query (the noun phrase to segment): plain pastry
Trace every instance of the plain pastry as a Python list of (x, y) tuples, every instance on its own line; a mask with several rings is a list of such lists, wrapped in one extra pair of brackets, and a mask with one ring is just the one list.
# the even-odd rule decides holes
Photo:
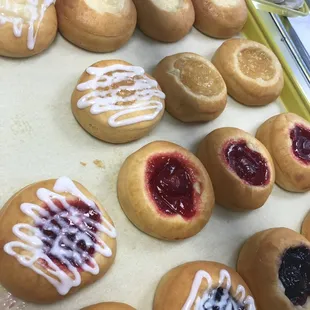
[(123, 303), (111, 302), (104, 302), (106, 303), (101, 303), (86, 307), (80, 310), (135, 310), (134, 308), (128, 305)]
[(181, 39), (190, 32), (194, 22), (195, 16), (193, 5), (191, 0), (168, 0), (170, 1), (162, 0), (133, 0), (137, 9), (138, 15), (138, 25), (142, 32), (153, 39), (164, 42), (175, 42)]
[(117, 189), (119, 202), (123, 210), (131, 222), (144, 232), (159, 239), (173, 240), (184, 239), (192, 236), (196, 234), (206, 225), (210, 218), (214, 204), (214, 197), (212, 185), (208, 175), (200, 161), (191, 153), (187, 150), (173, 143), (162, 141), (155, 141), (145, 146), (129, 156), (123, 164), (119, 172)]
[(247, 8), (246, 2), (243, 0), (192, 0), (195, 10), (195, 21), (194, 26), (203, 33), (209, 36), (217, 38), (228, 38), (233, 36), (237, 34), (241, 31), (247, 20), (248, 13)]
[(284, 189), (293, 192), (305, 192), (310, 190), (310, 123), (296, 114), (290, 113), (282, 113), (271, 118), (264, 122), (259, 128), (256, 134), (256, 138), (264, 144), (273, 158), (275, 166), (276, 176), (276, 183)]
[(35, 1), (27, 0), (20, 0), (18, 1), (10, 0), (0, 1), (0, 55), (10, 57), (27, 57), (35, 55), (43, 51), (49, 47), (54, 40), (57, 32), (57, 18), (54, 4), (55, 0), (39, 0)]
[(56, 6), (60, 32), (66, 39), (75, 45), (89, 51), (96, 52), (111, 52), (117, 50), (127, 42), (131, 37), (135, 29), (137, 20), (137, 15), (135, 7), (132, 0), (116, 0), (118, 1), (103, 0), (99, 1), (95, 0), (57, 0)]
[(216, 118), (222, 113), (226, 106), (227, 98), (227, 91), (225, 83), (223, 79), (213, 64), (201, 56), (193, 53), (181, 53), (165, 57), (157, 66), (153, 74), (166, 95), (166, 109), (171, 115), (184, 122), (210, 121)]
[(82, 75), (72, 95), (71, 104), (72, 110), (75, 117), (82, 127), (92, 135), (104, 141), (112, 143), (124, 143), (136, 140), (148, 134), (160, 121), (163, 115), (165, 108), (165, 96), (155, 79), (146, 74), (143, 68), (133, 65), (121, 60), (105, 60), (92, 65)]
[(256, 310), (255, 302), (249, 289), (244, 281), (236, 271), (227, 266), (216, 262), (198, 261), (181, 265), (171, 270), (162, 277), (156, 291), (152, 310), (245, 310)]
[(280, 95), (284, 85), (283, 71), (280, 62), (271, 50), (259, 43), (244, 39), (231, 39), (224, 42), (216, 52), (213, 57), (212, 62), (221, 74), (225, 81), (228, 90), (228, 94), (240, 103), (251, 106), (259, 106), (268, 104), (276, 100)]
[(96, 198), (82, 185), (64, 176), (56, 180), (48, 180), (29, 185), (18, 192), (9, 199), (0, 212), (0, 284), (15, 296), (26, 301), (37, 303), (50, 303), (60, 300), (66, 296), (75, 292), (101, 278), (108, 270), (114, 261), (116, 253), (116, 231), (109, 216)]
[(237, 270), (246, 282), (254, 295), (258, 309), (263, 310), (310, 310), (310, 242), (301, 235), (287, 228), (274, 228), (257, 233), (246, 241), (240, 252), (238, 261)]
[(244, 211), (256, 209), (262, 207), (271, 193), (274, 184), (275, 174), (272, 158), (263, 144), (248, 133), (240, 129), (227, 127), (214, 130), (203, 139), (199, 145), (197, 155), (206, 168), (210, 176), (214, 189), (216, 202), (222, 206), (237, 211)]

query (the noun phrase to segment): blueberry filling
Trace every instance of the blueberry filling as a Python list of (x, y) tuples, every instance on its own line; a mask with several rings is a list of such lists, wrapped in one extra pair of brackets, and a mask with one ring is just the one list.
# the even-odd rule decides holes
[(307, 299), (310, 295), (310, 249), (304, 246), (302, 246), (289, 248), (282, 256), (282, 261), (279, 270), (279, 278), (285, 290), (285, 294), (292, 304), (296, 306), (301, 306), (306, 305)]

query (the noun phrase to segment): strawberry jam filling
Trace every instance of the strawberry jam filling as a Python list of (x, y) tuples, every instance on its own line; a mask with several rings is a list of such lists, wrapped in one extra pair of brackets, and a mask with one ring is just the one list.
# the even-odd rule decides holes
[(61, 202), (58, 199), (53, 201), (56, 207), (52, 210), (46, 206), (45, 207), (49, 214), (48, 216), (42, 217), (37, 226), (42, 234), (41, 239), (43, 243), (43, 251), (54, 263), (63, 268), (69, 268), (70, 263), (74, 267), (81, 269), (84, 264), (90, 264), (90, 260), (93, 256), (95, 252), (95, 246), (98, 241), (96, 235), (98, 230), (96, 224), (101, 224), (101, 217), (99, 210), (95, 210), (79, 199), (68, 201), (70, 208), (65, 209)]
[(292, 304), (296, 306), (304, 306), (306, 303), (309, 296), (310, 298), (310, 249), (304, 246), (290, 248), (286, 251), (282, 257), (282, 261), (279, 270), (279, 278), (285, 290), (285, 294)]
[(231, 169), (245, 182), (250, 185), (255, 186), (260, 186), (268, 184), (270, 177), (270, 171), (266, 160), (260, 153), (253, 150), (248, 147), (245, 141), (241, 140), (239, 141), (233, 141), (228, 143), (224, 149), (224, 153), (225, 159)]
[(297, 125), (294, 129), (292, 129), (290, 133), (290, 137), (292, 142), (292, 149), (295, 156), (301, 161), (305, 164), (310, 164), (310, 130), (305, 128), (305, 127)]
[(173, 215), (178, 214), (187, 219), (191, 218), (195, 215), (196, 211), (195, 205), (194, 178), (193, 172), (186, 160), (177, 154), (170, 154), (168, 155), (159, 155), (151, 158), (148, 163), (147, 170), (147, 179), (148, 189), (152, 197), (160, 211), (167, 215)]

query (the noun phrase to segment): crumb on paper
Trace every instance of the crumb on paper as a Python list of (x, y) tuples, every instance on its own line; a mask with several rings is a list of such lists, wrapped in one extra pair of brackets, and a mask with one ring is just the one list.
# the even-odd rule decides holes
[(99, 168), (105, 168), (105, 167), (104, 163), (100, 160), (97, 159), (92, 162)]
[(81, 161), (80, 164), (85, 167), (87, 164), (87, 163)]

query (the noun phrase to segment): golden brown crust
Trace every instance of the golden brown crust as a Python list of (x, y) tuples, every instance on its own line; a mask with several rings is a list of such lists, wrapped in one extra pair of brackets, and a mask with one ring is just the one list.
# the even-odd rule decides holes
[[(191, 153), (187, 150), (173, 143), (162, 141), (156, 141), (145, 146), (129, 156), (125, 161), (119, 172), (118, 181), (118, 199), (123, 210), (131, 222), (142, 231), (159, 239), (172, 240), (184, 239), (192, 236), (198, 233), (208, 222), (214, 206), (214, 196), (211, 182), (208, 175), (200, 161)], [(157, 207), (149, 195), (148, 188), (145, 177), (147, 164), (149, 158), (157, 154), (172, 154), (178, 153), (193, 166), (197, 179), (196, 183), (200, 191), (200, 201), (196, 215), (190, 221), (184, 220), (181, 215), (168, 216), (160, 213)]]
[(124, 6), (118, 13), (103, 12), (99, 12), (88, 6), (85, 0), (56, 0), (56, 7), (59, 25), (59, 29), (62, 35), (69, 41), (75, 45), (89, 51), (96, 52), (111, 52), (117, 50), (129, 40), (135, 30), (137, 18), (136, 10), (132, 0), (124, 0)]
[(302, 125), (310, 130), (310, 125), (307, 121), (295, 114), (291, 113), (282, 113), (271, 118), (264, 122), (259, 128), (256, 134), (256, 138), (264, 144), (272, 156), (275, 165), (276, 177), (276, 183), (284, 189), (293, 192), (305, 192), (310, 190), (310, 166), (303, 163), (294, 156), (292, 149), (292, 141), (290, 137), (290, 130), (294, 128), (296, 124)]
[(51, 45), (55, 38), (57, 33), (57, 19), (55, 7), (53, 4), (48, 7), (40, 24), (38, 21), (34, 23), (34, 29), (36, 30), (39, 24), (39, 28), (34, 48), (32, 51), (27, 46), (29, 24), (24, 24), (22, 28), (22, 33), (21, 37), (15, 37), (13, 30), (13, 23), (8, 22), (0, 26), (0, 56), (4, 56), (8, 57), (19, 58), (28, 57), (36, 55), (44, 51)]
[(155, 3), (155, 0), (133, 0), (138, 12), (138, 25), (142, 32), (153, 39), (164, 42), (175, 42), (181, 39), (188, 34), (192, 27), (195, 19), (195, 13), (191, 0), (178, 1), (181, 3), (181, 7), (179, 7), (174, 10), (169, 11), (162, 8)]
[(80, 310), (135, 310), (134, 308), (128, 305), (123, 303), (111, 302), (106, 302), (104, 303), (100, 303), (90, 306), (86, 307)]
[[(274, 183), (275, 175), (273, 162), (271, 157), (264, 145), (248, 133), (242, 130), (236, 128), (224, 127), (215, 130), (205, 137), (201, 142), (198, 148), (197, 156), (205, 166), (210, 176), (214, 189), (216, 202), (222, 206), (237, 211), (246, 211), (256, 209), (262, 207), (268, 198), (272, 190)], [(223, 149), (229, 140), (245, 140), (249, 148), (260, 153), (266, 161), (270, 172), (270, 179), (266, 186), (252, 186), (242, 181), (235, 172), (231, 171), (223, 158)]]
[(270, 49), (259, 43), (244, 39), (231, 39), (224, 42), (216, 52), (213, 57), (212, 62), (221, 74), (225, 81), (228, 90), (228, 94), (240, 103), (251, 106), (259, 106), (268, 104), (276, 100), (280, 95), (284, 85), (283, 71), (280, 63), (277, 58)]
[[(89, 93), (93, 90), (79, 91), (75, 87), (71, 99), (71, 105), (72, 111), (76, 119), (83, 128), (92, 135), (101, 140), (112, 143), (127, 143), (141, 138), (153, 130), (163, 117), (165, 105), (165, 101), (157, 97), (152, 97), (152, 99), (162, 102), (163, 108), (156, 118), (152, 120), (140, 122), (135, 124), (118, 127), (111, 127), (108, 123), (109, 117), (117, 112), (111, 111), (95, 115), (90, 112), (91, 107), (83, 109), (78, 108), (77, 103), (79, 99), (88, 93)], [(130, 63), (120, 60), (104, 60), (91, 65), (91, 67), (98, 67), (102, 68), (116, 64), (131, 65)], [(93, 77), (84, 71), (77, 84), (77, 85), (92, 79)], [(135, 112), (130, 114), (130, 117), (142, 115), (149, 112), (149, 110)], [(146, 74), (147, 77), (154, 79), (150, 75)], [(160, 89), (159, 85), (156, 89)]]
[[(293, 305), (284, 293), (283, 287), (280, 283), (278, 275), (282, 254), (289, 248), (296, 246), (304, 245), (310, 248), (310, 243), (301, 235), (287, 228), (276, 228), (263, 231), (256, 234), (249, 238), (242, 248), (239, 257), (237, 265), (237, 270), (247, 283), (255, 296), (258, 309), (263, 310), (289, 310), (300, 309)], [(310, 309), (308, 307), (304, 309)]]
[(225, 83), (223, 79), (213, 64), (204, 58), (194, 53), (180, 53), (171, 56), (165, 57), (157, 66), (154, 72), (154, 76), (160, 85), (166, 95), (166, 109), (171, 115), (184, 122), (210, 121), (216, 118), (222, 113), (226, 106), (227, 98), (227, 91)]
[[(52, 191), (56, 180), (52, 179), (51, 180), (41, 181), (30, 185), (22, 189), (10, 198), (0, 211), (0, 284), (15, 296), (23, 300), (36, 303), (51, 303), (59, 300), (78, 291), (84, 287), (94, 282), (100, 278), (106, 273), (113, 263), (116, 253), (116, 239), (109, 238), (105, 233), (99, 233), (100, 238), (111, 248), (113, 255), (108, 258), (97, 253), (94, 257), (100, 268), (100, 272), (95, 276), (87, 272), (81, 272), (81, 284), (77, 287), (73, 287), (66, 296), (60, 295), (52, 284), (43, 277), (32, 270), (21, 265), (16, 258), (7, 254), (4, 250), (4, 245), (10, 242), (19, 240), (12, 231), (14, 224), (23, 223), (34, 225), (33, 219), (24, 214), (20, 209), (21, 203), (31, 203), (40, 205), (43, 203), (38, 198), (36, 193), (39, 188), (46, 188)], [(112, 220), (100, 203), (84, 186), (79, 183), (74, 181), (74, 183), (81, 192), (88, 198), (94, 201), (99, 208), (103, 216), (113, 225)], [(69, 199), (72, 195), (68, 193), (60, 193)], [(45, 270), (41, 265), (40, 270)]]
[[(160, 281), (156, 290), (153, 305), (153, 310), (178, 310), (183, 307), (190, 293), (191, 289), (196, 273), (201, 270), (205, 271), (210, 274), (212, 281), (212, 289), (218, 288), (220, 283), (219, 284), (220, 271), (224, 270), (228, 271), (231, 277), (231, 285), (230, 294), (235, 297), (238, 285), (242, 285), (245, 289), (245, 295), (250, 296), (252, 295), (245, 282), (237, 272), (228, 266), (216, 262), (198, 261), (184, 264), (174, 268), (164, 275)], [(207, 281), (204, 281), (199, 288), (199, 296), (203, 295), (207, 288)], [(194, 306), (190, 309), (193, 310)]]
[(241, 31), (247, 20), (248, 13), (246, 4), (244, 0), (233, 0), (227, 1), (223, 4), (221, 4), (221, 1), (213, 0), (192, 0), (195, 10), (196, 16), (194, 26), (203, 33), (209, 36), (217, 38), (229, 38), (237, 34)]
[(304, 222), (303, 220), (301, 231), (302, 235), (310, 241), (310, 212), (309, 212), (304, 219)]

